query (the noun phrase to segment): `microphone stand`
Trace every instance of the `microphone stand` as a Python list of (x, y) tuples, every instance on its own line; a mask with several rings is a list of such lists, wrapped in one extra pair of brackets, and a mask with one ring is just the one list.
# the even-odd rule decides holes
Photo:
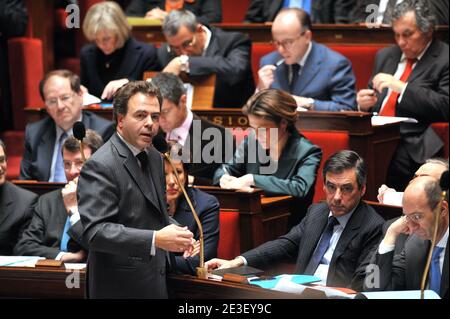
[(444, 189), (441, 193), (441, 200), (440, 200), (435, 212), (435, 218), (433, 236), (431, 242), (431, 246), (428, 253), (427, 260), (421, 283), (421, 296), (420, 294), (422, 301), (424, 298), (424, 292), (426, 281), (428, 275), (432, 257), (432, 253), (434, 248), (436, 244), (438, 227), (439, 223), (439, 217), (441, 210), (442, 206), (442, 202), (445, 200), (446, 196), (446, 192)]
[(84, 142), (83, 144), (82, 140), (79, 140), (81, 155), (83, 163), (87, 161), (86, 160), (84, 152)]
[(198, 278), (205, 279), (207, 278), (207, 270), (204, 265), (204, 248), (203, 229), (202, 225), (198, 217), (198, 215), (194, 208), (190, 199), (186, 192), (184, 185), (180, 181), (179, 176), (175, 167), (172, 161), (168, 152), (162, 153), (165, 158), (171, 166), (176, 178), (178, 186), (180, 187), (187, 202), (190, 208), (199, 230), (199, 235), (200, 249), (199, 256), (200, 260), (199, 267), (196, 268), (197, 276)]

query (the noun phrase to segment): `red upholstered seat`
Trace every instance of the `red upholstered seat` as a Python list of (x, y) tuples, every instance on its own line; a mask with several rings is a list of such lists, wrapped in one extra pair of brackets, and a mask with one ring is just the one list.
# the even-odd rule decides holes
[(432, 127), (439, 136), (440, 136), (444, 143), (444, 157), (447, 158), (449, 157), (449, 123), (443, 122), (439, 122), (441, 123), (434, 123), (433, 122)]
[(323, 151), (321, 164), (320, 164), (315, 186), (315, 192), (313, 200), (313, 204), (314, 203), (325, 199), (325, 194), (323, 190), (323, 177), (322, 172), (323, 166), (326, 160), (332, 155), (336, 152), (342, 150), (349, 149), (349, 135), (344, 132), (322, 131), (302, 131), (301, 133), (307, 138), (314, 144), (319, 146)]
[(24, 131), (4, 131), (1, 137), (6, 146), (8, 159), (7, 174), (6, 178), (9, 180), (18, 179), (20, 172), (20, 163), (22, 158), (24, 143)]
[(39, 82), (44, 76), (42, 41), (39, 39), (20, 37), (16, 38), (12, 38), (8, 40), (8, 48), (11, 84), (12, 107), (15, 129), (23, 130), (25, 126), (25, 118), (24, 107), (43, 106), (43, 102), (40, 97), (38, 87)]
[(220, 211), (220, 232), (218, 248), (218, 258), (227, 259), (232, 259), (240, 254), (240, 231), (239, 216), (239, 212), (235, 211)]
[(60, 59), (56, 62), (56, 68), (59, 69), (65, 69), (69, 70), (78, 75), (80, 75), (80, 68), (81, 70), (80, 62), (80, 58), (74, 57), (68, 57)]
[(260, 63), (260, 59), (265, 55), (273, 51), (274, 51), (274, 47), (272, 44), (268, 43), (253, 43), (252, 46), (252, 53), (251, 58), (252, 70), (255, 82), (255, 84), (257, 84), (258, 78), (258, 72)]
[(234, 1), (226, 0), (222, 0), (222, 23), (239, 23), (243, 21), (251, 0), (244, 0)]
[(346, 57), (351, 61), (353, 70), (356, 78), (356, 87), (359, 91), (359, 89), (367, 88), (368, 82), (371, 76), (377, 51), (385, 47), (385, 45), (344, 45), (329, 45), (330, 48), (340, 53)]

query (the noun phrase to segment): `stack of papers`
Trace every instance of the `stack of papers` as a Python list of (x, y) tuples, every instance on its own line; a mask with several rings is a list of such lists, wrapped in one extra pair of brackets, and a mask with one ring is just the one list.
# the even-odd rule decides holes
[[(421, 294), (420, 290), (412, 290), (410, 291), (391, 291), (369, 292), (360, 293), (368, 299), (420, 299)], [(435, 292), (431, 290), (424, 290), (424, 299), (441, 299), (439, 295)]]
[(34, 267), (38, 260), (46, 259), (44, 257), (28, 256), (0, 256), (0, 266), (3, 267)]
[(379, 116), (373, 116), (371, 119), (372, 126), (380, 126), (388, 124), (404, 122), (407, 123), (418, 123), (418, 121), (417, 120), (413, 118), (401, 117)]

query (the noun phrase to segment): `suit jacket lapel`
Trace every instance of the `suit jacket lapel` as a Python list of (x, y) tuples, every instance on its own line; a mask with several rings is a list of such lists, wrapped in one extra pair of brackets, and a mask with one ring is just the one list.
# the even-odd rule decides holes
[(6, 182), (2, 187), (3, 188), (1, 194), (0, 199), (0, 203), (4, 202), (3, 203), (3, 204), (0, 208), (0, 226), (3, 222), (12, 212), (13, 199), (10, 193), (10, 185), (7, 184), (10, 182)]
[(159, 152), (155, 151), (150, 151), (149, 154), (149, 167), (152, 180), (148, 182), (153, 182), (153, 184), (156, 190), (157, 199), (159, 203), (160, 211), (164, 212), (167, 205), (165, 193), (163, 190), (163, 186), (161, 184), (161, 174), (160, 176), (161, 171), (157, 171), (160, 169), (157, 164), (161, 162), (161, 156)]
[(408, 82), (412, 82), (421, 75), (424, 71), (429, 70), (430, 66), (431, 65), (432, 65), (434, 60), (439, 54), (439, 49), (438, 47), (439, 43), (435, 40), (434, 39), (427, 51), (417, 63), (408, 79)]
[(51, 171), (51, 166), (54, 148), (55, 144), (56, 132), (56, 125), (52, 119), (52, 123), (49, 129), (44, 132), (40, 140), (39, 145), (37, 149), (37, 161), (38, 171), (42, 172), (46, 172), (47, 175), (42, 178), (47, 181), (50, 177)]
[(449, 277), (448, 279), (449, 265), (449, 241), (448, 239), (445, 254), (443, 267), (441, 281), (440, 294), (443, 299), (448, 293)]
[(160, 211), (160, 207), (156, 199), (151, 195), (153, 195), (150, 190), (149, 181), (145, 181), (145, 176), (142, 171), (138, 164), (138, 161), (131, 151), (119, 138), (116, 133), (111, 139), (113, 139), (112, 142), (116, 147), (121, 157), (124, 158), (123, 163), (124, 166), (132, 178), (134, 180), (145, 197)]
[(275, 74), (275, 81), (278, 81), (279, 87), (281, 89), (287, 92), (289, 92), (289, 80), (288, 82), (289, 76), (289, 72), (288, 70), (289, 66), (284, 63), (281, 66), (276, 69)]
[(315, 43), (313, 42), (311, 51), (301, 71), (300, 75), (297, 80), (297, 83), (294, 84), (294, 92), (296, 92), (296, 95), (301, 95), (305, 88), (309, 85), (320, 70), (321, 65), (322, 61), (321, 56), (319, 49)]
[(283, 3), (283, 0), (272, 0), (268, 11), (270, 15), (269, 16), (269, 21), (273, 21), (280, 9)]
[(218, 53), (219, 49), (219, 44), (215, 35), (216, 31), (213, 27), (207, 27), (210, 29), (211, 33), (211, 39), (205, 54), (205, 56), (211, 57), (209, 56), (221, 55)]

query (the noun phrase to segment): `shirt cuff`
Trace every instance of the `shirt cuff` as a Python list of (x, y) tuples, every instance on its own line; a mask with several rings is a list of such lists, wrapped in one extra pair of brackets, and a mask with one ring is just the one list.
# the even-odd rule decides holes
[(62, 252), (58, 253), (58, 254), (55, 259), (55, 260), (59, 260), (57, 261), (61, 260), (62, 256), (63, 256), (67, 253), (65, 252)]
[(72, 214), (69, 219), (70, 223), (71, 227), (72, 226), (80, 220), (80, 215), (78, 211), (78, 209), (71, 209), (71, 212)]
[(152, 241), (150, 253), (151, 256), (155, 256), (156, 254), (155, 241), (156, 231), (153, 231)]
[(378, 251), (378, 252), (380, 255), (388, 253), (394, 250), (395, 249), (395, 245), (388, 245), (383, 242), (385, 241), (382, 241), (379, 246)]
[(242, 256), (239, 256), (235, 258), (239, 258), (242, 259), (245, 266), (249, 265), (248, 264), (247, 260)]

